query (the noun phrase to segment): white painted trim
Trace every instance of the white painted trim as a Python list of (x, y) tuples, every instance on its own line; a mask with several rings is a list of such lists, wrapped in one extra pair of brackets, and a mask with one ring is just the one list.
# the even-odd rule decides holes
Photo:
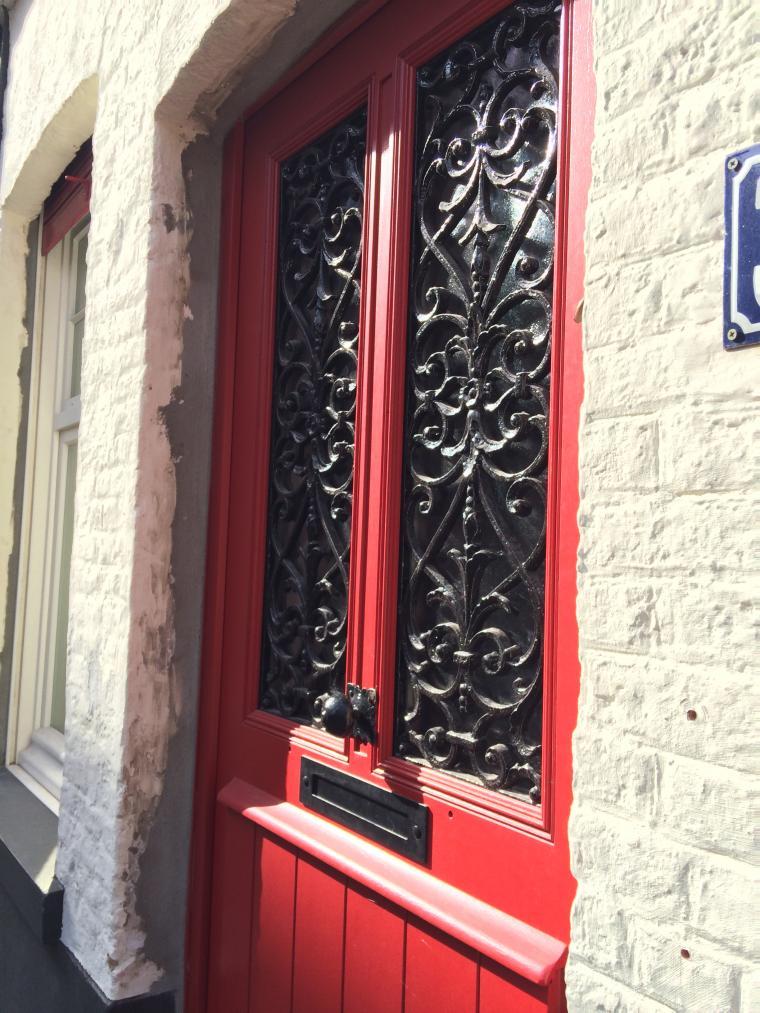
[(37, 268), (29, 400), (20, 550), (11, 675), (11, 685), (6, 762), (14, 761), (19, 748), (19, 740), (26, 731), (26, 715), (34, 704), (33, 689), (28, 680), (22, 680), (21, 673), (24, 666), (24, 648), (27, 625), (27, 605), (30, 595), (31, 569), (30, 565), (32, 524), (32, 507), (34, 496), (34, 464), (36, 457), (39, 426), (38, 410), (40, 398), (43, 320), (43, 298), (48, 270), (53, 271), (56, 261), (56, 257), (41, 257), (42, 228), (38, 229)]
[(65, 401), (62, 406), (60, 411), (55, 415), (53, 422), (54, 429), (59, 432), (70, 429), (79, 425), (81, 413), (81, 404), (80, 397), (76, 396)]
[(48, 791), (37, 781), (26, 772), (23, 768), (16, 764), (10, 764), (7, 768), (29, 791), (58, 816), (60, 812), (60, 804), (58, 799)]
[(63, 734), (51, 727), (45, 727), (34, 730), (29, 745), (18, 754), (17, 765), (57, 799), (60, 799), (62, 784), (63, 765), (65, 754), (65, 740)]
[(44, 258), (38, 253), (38, 274), (30, 388), (29, 417), (14, 647), (7, 760), (39, 783), (52, 797), (60, 796), (63, 760), (63, 735), (50, 727), (53, 689), (53, 674), (58, 613), (65, 490), (70, 447), (77, 442), (81, 407), (80, 396), (69, 397), (72, 364), (73, 320), (83, 313), (73, 313), (78, 246), (89, 229), (89, 219), (66, 235)]

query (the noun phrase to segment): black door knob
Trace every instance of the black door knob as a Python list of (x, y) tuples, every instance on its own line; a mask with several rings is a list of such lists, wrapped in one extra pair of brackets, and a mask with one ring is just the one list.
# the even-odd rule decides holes
[(329, 733), (338, 737), (346, 737), (352, 733), (354, 722), (353, 706), (345, 694), (335, 692), (327, 695), (323, 700), (320, 714), (323, 728)]
[(322, 727), (329, 733), (338, 737), (354, 736), (363, 743), (375, 743), (375, 729), (376, 695), (374, 690), (362, 688), (352, 684), (347, 685), (347, 695), (334, 690), (319, 697), (316, 703), (316, 715)]

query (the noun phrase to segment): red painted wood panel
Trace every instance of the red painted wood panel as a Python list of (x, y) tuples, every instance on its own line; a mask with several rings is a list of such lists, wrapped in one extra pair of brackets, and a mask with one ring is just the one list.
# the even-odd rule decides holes
[(336, 1013), (340, 1012), (343, 987), (343, 967), (346, 890), (345, 879), (329, 872), (324, 867), (299, 853), (297, 870), (292, 1013)]
[(507, 970), (484, 960), (479, 969), (479, 1002), (478, 1013), (547, 1013), (548, 990), (527, 982)]
[(91, 140), (87, 140), (80, 149), (54, 185), (43, 207), (42, 221), (43, 225), (41, 251), (46, 256), (50, 251), (63, 237), (70, 230), (89, 213), (93, 157)]
[(411, 921), (407, 924), (404, 1013), (477, 1013), (477, 961), (471, 951), (427, 926)]
[[(255, 895), (251, 939), (251, 969), (249, 1013), (291, 1013), (294, 921), (297, 861), (296, 852), (266, 834), (260, 834), (257, 851)], [(224, 1008), (229, 1012), (246, 1008), (231, 1003)]]
[[(208, 1013), (227, 1013), (231, 1009), (245, 1010), (247, 1006), (249, 967), (249, 943), (254, 864), (253, 859), (257, 834), (253, 828), (228, 810), (218, 806), (215, 833), (215, 846), (219, 873), (213, 880), (213, 900), (211, 910), (211, 932), (215, 942), (214, 957), (209, 969), (208, 986)], [(225, 870), (232, 865), (238, 871), (235, 879), (226, 875)]]
[(394, 908), (366, 890), (349, 888), (347, 894), (343, 1013), (395, 1013), (402, 1010), (406, 926), (404, 917)]

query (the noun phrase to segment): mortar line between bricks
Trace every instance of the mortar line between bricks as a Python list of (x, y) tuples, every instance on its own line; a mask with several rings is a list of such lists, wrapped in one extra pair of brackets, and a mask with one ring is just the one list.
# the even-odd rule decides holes
[[(684, 941), (694, 938), (701, 944), (706, 944), (707, 949), (715, 951), (707, 954), (710, 959), (723, 965), (729, 973), (734, 1001), (737, 997), (737, 987), (740, 983), (742, 975), (753, 969), (754, 965), (751, 959), (720, 947), (713, 947), (709, 936), (699, 932), (683, 933)], [(664, 925), (676, 929), (680, 927), (682, 923), (675, 921), (657, 922), (643, 916), (633, 910), (629, 912), (640, 924), (654, 928), (660, 928)], [(655, 996), (643, 989), (640, 993), (648, 996), (658, 1003), (667, 1005), (662, 998)], [(577, 953), (575, 957), (591, 969), (595, 968), (581, 955)], [(730, 1010), (738, 1010), (738, 1006), (733, 1001)], [(688, 1007), (666, 1007), (678, 1010)], [(610, 975), (615, 982), (620, 980)]]
[[(586, 567), (578, 571), (582, 576), (592, 579), (599, 577), (609, 578), (616, 581), (621, 578), (629, 577), (637, 579), (643, 575), (654, 578), (693, 578), (695, 583), (701, 586), (703, 582), (698, 578), (706, 578), (710, 579), (723, 576), (727, 573), (736, 574), (736, 565), (731, 562), (713, 567), (707, 567), (703, 570), (685, 566), (659, 567), (655, 568), (644, 564), (629, 564), (625, 567), (618, 567), (613, 565), (602, 567)], [(741, 566), (742, 577), (757, 577), (760, 573), (760, 568)]]
[[(704, 593), (714, 595), (715, 589), (736, 592), (742, 590), (741, 584), (743, 583), (741, 579), (745, 573), (743, 569), (740, 574), (734, 573), (732, 580), (727, 582), (719, 581), (714, 581), (710, 588), (704, 588), (703, 583), (699, 581), (685, 582), (685, 586), (694, 585), (705, 591)], [(668, 586), (672, 586), (672, 581), (667, 577), (662, 577), (656, 572), (652, 570), (649, 574), (651, 581), (655, 587), (659, 587), (659, 580), (668, 580)], [(594, 579), (599, 585), (606, 585), (610, 583), (620, 583), (615, 577), (607, 578), (597, 574)], [(631, 573), (630, 576), (634, 576), (639, 575)], [(754, 586), (750, 584), (750, 590)], [(647, 583), (651, 583), (648, 579)]]
[[(760, 406), (753, 401), (748, 404), (737, 397), (735, 401), (728, 397), (722, 399), (721, 404), (728, 403), (730, 407), (724, 411), (713, 411), (716, 401), (708, 400), (694, 403), (684, 398), (680, 400), (663, 397), (662, 401), (649, 404), (645, 407), (637, 405), (637, 410), (629, 412), (617, 410), (613, 413), (599, 412), (593, 409), (586, 409), (586, 422), (600, 422), (636, 418), (651, 418), (658, 422), (662, 417), (663, 411), (683, 413), (685, 409), (692, 409), (697, 412), (705, 410), (714, 417), (738, 415), (742, 423), (752, 420), (760, 413)], [(748, 482), (746, 488), (755, 488), (752, 483)], [(729, 491), (733, 486), (722, 487)], [(744, 411), (739, 407), (744, 403)], [(583, 438), (583, 427), (580, 431)]]
[[(627, 649), (620, 647), (616, 647), (606, 643), (588, 638), (581, 638), (581, 649), (591, 648), (597, 650), (603, 650), (613, 654), (635, 657), (650, 657), (659, 661), (673, 661), (673, 655), (654, 651), (650, 648), (642, 648), (641, 650)], [(742, 675), (751, 667), (752, 662), (748, 661), (731, 669), (734, 673)], [(674, 644), (672, 648), (676, 651), (684, 646), (683, 644)], [(719, 659), (714, 662), (719, 665)]]
[[(624, 827), (633, 827), (656, 838), (666, 846), (677, 845), (691, 857), (696, 858), (707, 856), (712, 859), (717, 855), (713, 850), (707, 851), (687, 841), (680, 841), (672, 838), (658, 828), (638, 822), (621, 812), (604, 809), (597, 804), (587, 800), (580, 803), (581, 810), (588, 809), (595, 813), (602, 811), (605, 817), (605, 821), (620, 824)], [(717, 857), (726, 864), (740, 866), (740, 870), (732, 869), (733, 874), (748, 870), (760, 873), (760, 867), (751, 862), (733, 855), (718, 854)]]
[[(663, 826), (667, 830), (673, 830), (673, 827), (654, 817), (641, 817), (628, 819), (623, 815), (623, 811), (611, 805), (607, 805), (595, 799), (593, 807), (600, 812), (624, 819), (633, 826), (656, 831), (663, 840), (680, 845), (684, 844), (693, 839), (693, 834), (688, 840), (660, 830)], [(751, 869), (760, 869), (760, 861), (755, 861), (751, 851), (745, 857), (739, 857), (722, 849), (721, 845), (711, 842), (703, 847), (690, 846), (708, 856), (716, 855), (739, 862)]]
[[(651, 490), (638, 487), (620, 488), (599, 488), (593, 489), (594, 501), (594, 506), (613, 506), (618, 504), (621, 499), (620, 493), (630, 494), (633, 490), (637, 493), (640, 501), (662, 499), (665, 505), (675, 502), (680, 499), (701, 496), (715, 504), (725, 502), (727, 489), (712, 489), (701, 492), (697, 490), (676, 491), (661, 486)], [(750, 485), (750, 495), (742, 500), (760, 505), (760, 493), (754, 493), (754, 487)], [(625, 504), (630, 506), (630, 499), (624, 499)]]
[(678, 1007), (669, 1004), (656, 997), (652, 996), (648, 993), (632, 987), (613, 974), (594, 965), (584, 956), (577, 951), (571, 948), (571, 953), (575, 961), (584, 965), (587, 969), (600, 978), (607, 978), (620, 986), (622, 991), (633, 999), (639, 1000), (644, 995), (654, 1001), (664, 1010), (670, 1010), (678, 1013)]
[[(714, 238), (708, 238), (685, 247), (679, 246), (665, 247), (656, 252), (650, 251), (640, 256), (630, 256), (616, 257), (611, 259), (601, 258), (597, 261), (591, 260), (587, 265), (587, 270), (593, 270), (597, 264), (603, 265), (608, 269), (620, 265), (626, 265), (651, 264), (654, 256), (659, 258), (685, 249), (692, 252), (716, 246), (721, 240)], [(609, 202), (594, 197), (589, 205), (589, 213), (598, 203), (601, 207)]]
[[(701, 764), (712, 769), (717, 768), (738, 774), (740, 780), (745, 781), (749, 777), (760, 779), (760, 769), (737, 768), (736, 766), (729, 766), (717, 760), (704, 760), (686, 753), (681, 753), (664, 747), (634, 733), (629, 732), (620, 737), (630, 739), (639, 744), (647, 747), (657, 754), (667, 758), (682, 759)], [(757, 791), (760, 798), (760, 784)]]
[[(699, 671), (702, 675), (714, 674), (715, 668), (714, 663), (708, 662), (696, 662), (684, 661), (676, 659), (666, 659), (669, 666), (675, 666), (680, 669), (688, 669), (691, 673), (695, 670)], [(733, 669), (724, 669), (727, 678), (746, 674), (746, 667), (740, 671)], [(598, 650), (598, 654), (603, 657), (607, 654), (615, 655), (622, 652), (611, 649), (604, 648)], [(654, 659), (660, 661), (664, 659)]]

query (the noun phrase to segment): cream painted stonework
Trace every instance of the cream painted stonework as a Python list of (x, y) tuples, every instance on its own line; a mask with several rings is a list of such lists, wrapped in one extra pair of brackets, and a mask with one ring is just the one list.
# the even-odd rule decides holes
[(760, 140), (760, 51), (756, 43), (760, 13), (754, 0), (596, 0), (593, 5), (597, 101), (591, 190), (586, 232), (587, 270), (584, 317), (585, 398), (580, 436), (581, 495), (578, 612), (582, 670), (580, 716), (574, 740), (574, 805), (570, 831), (578, 893), (574, 904), (567, 980), (570, 1009), (589, 1011), (683, 1010), (748, 1013), (760, 1009), (760, 993), (753, 969), (759, 941), (757, 845), (753, 837), (760, 780), (758, 730), (758, 593), (760, 582), (760, 347), (729, 354), (722, 349), (723, 164), (725, 154)]

